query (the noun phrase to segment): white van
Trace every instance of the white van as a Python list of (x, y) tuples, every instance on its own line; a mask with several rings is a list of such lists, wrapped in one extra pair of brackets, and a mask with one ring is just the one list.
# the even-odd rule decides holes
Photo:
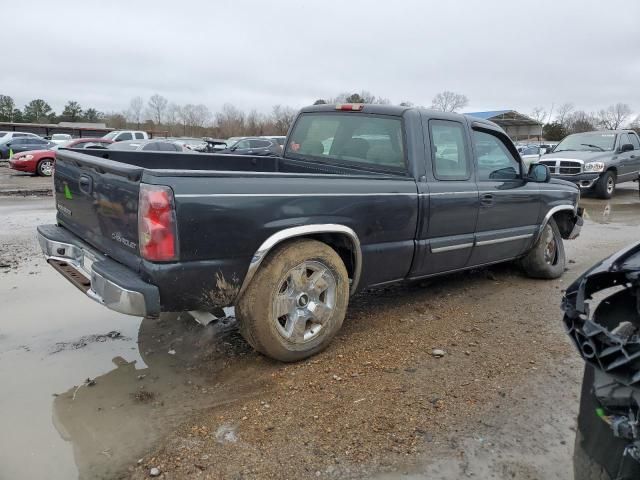
[(147, 133), (143, 131), (123, 130), (115, 130), (103, 136), (104, 138), (117, 142), (129, 140), (135, 140), (150, 139)]

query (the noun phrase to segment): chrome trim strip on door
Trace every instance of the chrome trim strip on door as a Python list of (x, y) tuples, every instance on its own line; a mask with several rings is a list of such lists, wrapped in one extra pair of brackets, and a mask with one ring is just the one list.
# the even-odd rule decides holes
[(434, 253), (438, 253), (451, 251), (463, 249), (473, 247), (473, 242), (468, 242), (470, 243), (466, 243), (448, 246), (439, 247), (433, 248), (435, 247), (431, 246), (431, 252)]
[(501, 243), (518, 240), (529, 238), (533, 236), (533, 233), (529, 234), (526, 234), (508, 237), (505, 237), (487, 240), (480, 241), (476, 242), (476, 246), (480, 246), (491, 245)]

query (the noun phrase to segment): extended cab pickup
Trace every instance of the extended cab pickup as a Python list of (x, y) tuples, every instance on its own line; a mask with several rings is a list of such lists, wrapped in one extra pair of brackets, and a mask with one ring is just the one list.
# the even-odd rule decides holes
[(550, 168), (552, 177), (562, 179), (573, 182), (585, 191), (592, 191), (600, 198), (608, 199), (613, 195), (617, 184), (625, 182), (638, 180), (640, 175), (640, 138), (634, 130), (606, 130), (573, 134), (566, 137), (554, 148), (552, 152), (541, 157), (539, 163), (546, 165)]
[(350, 104), (313, 106), (301, 110), (291, 128), (282, 157), (256, 157), (213, 154), (186, 155), (178, 153), (112, 151), (58, 152), (54, 180), (58, 224), (38, 227), (40, 244), (50, 264), (91, 298), (116, 311), (139, 316), (155, 316), (164, 311), (206, 312), (222, 306), (235, 305), (242, 334), (255, 349), (276, 359), (293, 362), (324, 349), (342, 325), (350, 295), (367, 287), (433, 276), (518, 259), (529, 276), (554, 279), (563, 274), (565, 263), (563, 240), (577, 237), (582, 223), (578, 188), (571, 183), (551, 179), (547, 166), (533, 165), (527, 173), (512, 142), (498, 126), (485, 120), (415, 108)]

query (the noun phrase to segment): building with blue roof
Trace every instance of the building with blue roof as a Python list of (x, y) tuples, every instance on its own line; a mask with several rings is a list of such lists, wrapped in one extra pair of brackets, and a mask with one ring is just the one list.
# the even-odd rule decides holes
[(465, 113), (465, 115), (491, 121), (503, 128), (513, 141), (528, 140), (541, 140), (543, 136), (543, 124), (540, 122), (514, 110), (492, 110), (494, 111), (471, 112)]

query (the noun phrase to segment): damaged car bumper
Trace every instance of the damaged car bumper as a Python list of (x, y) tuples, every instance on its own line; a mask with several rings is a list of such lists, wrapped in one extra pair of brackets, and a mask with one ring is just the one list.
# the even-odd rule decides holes
[(590, 458), (607, 470), (611, 478), (640, 478), (640, 393), (640, 242), (617, 253), (594, 266), (572, 284), (566, 291), (562, 305), (566, 330), (580, 354), (587, 364), (581, 398), (581, 407), (578, 422), (580, 448), (587, 452)]
[(43, 225), (38, 227), (38, 240), (47, 261), (51, 266), (90, 298), (110, 309), (125, 314), (144, 317), (160, 315), (160, 297), (158, 288), (140, 279), (135, 272), (96, 251), (67, 230), (56, 225)]

